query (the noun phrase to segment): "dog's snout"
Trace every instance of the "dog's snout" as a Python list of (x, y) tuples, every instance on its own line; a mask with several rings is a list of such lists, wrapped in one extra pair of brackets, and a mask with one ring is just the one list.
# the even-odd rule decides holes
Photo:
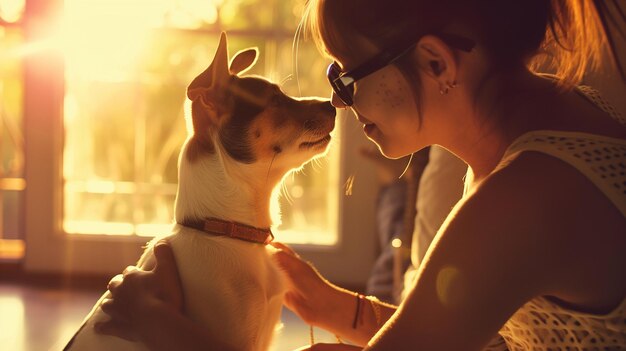
[(304, 122), (304, 129), (307, 130), (315, 129), (315, 121), (308, 119), (305, 121)]
[(336, 109), (329, 101), (327, 102), (322, 103), (322, 108), (324, 112), (335, 114), (336, 113)]
[(304, 122), (304, 129), (309, 131), (314, 130), (317, 128), (317, 124), (315, 120), (313, 120), (309, 119)]

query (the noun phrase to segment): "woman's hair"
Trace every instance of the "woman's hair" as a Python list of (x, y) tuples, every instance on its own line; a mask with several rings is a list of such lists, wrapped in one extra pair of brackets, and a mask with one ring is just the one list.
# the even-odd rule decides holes
[[(422, 35), (442, 32), (458, 23), (471, 31), (472, 39), (486, 51), (494, 71), (524, 65), (532, 70), (550, 70), (559, 78), (562, 86), (571, 87), (579, 83), (588, 68), (595, 69), (602, 65), (603, 50), (609, 51), (613, 63), (617, 63), (614, 43), (609, 27), (609, 22), (624, 21), (626, 17), (615, 0), (517, 0), (513, 1), (493, 0), (384, 0), (308, 0), (302, 24), (311, 34), (319, 50), (332, 57), (352, 57), (354, 38), (361, 35), (382, 50), (392, 45), (412, 40), (417, 41)], [(409, 70), (406, 60), (399, 60), (397, 66), (404, 71)], [(611, 18), (608, 9), (611, 5), (615, 7), (617, 15)], [(616, 64), (625, 79), (622, 65)], [(465, 33), (456, 32), (452, 34), (470, 36)]]

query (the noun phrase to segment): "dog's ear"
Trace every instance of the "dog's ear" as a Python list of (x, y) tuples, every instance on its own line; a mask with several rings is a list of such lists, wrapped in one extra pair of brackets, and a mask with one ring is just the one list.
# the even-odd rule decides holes
[(199, 97), (207, 94), (217, 96), (219, 91), (228, 83), (230, 76), (230, 72), (228, 66), (228, 50), (226, 33), (222, 32), (215, 56), (211, 65), (191, 82), (187, 89), (187, 95), (190, 100), (194, 101)]
[(230, 72), (228, 66), (229, 59), (228, 58), (228, 49), (226, 33), (222, 31), (220, 38), (218, 46), (212, 65), (213, 66), (211, 88), (218, 90), (224, 87), (228, 83), (230, 76)]
[(248, 48), (250, 49), (245, 49), (238, 52), (235, 55), (231, 60), (230, 65), (230, 70), (231, 74), (236, 75), (241, 73), (245, 73), (249, 69), (256, 63), (258, 56), (258, 48)]

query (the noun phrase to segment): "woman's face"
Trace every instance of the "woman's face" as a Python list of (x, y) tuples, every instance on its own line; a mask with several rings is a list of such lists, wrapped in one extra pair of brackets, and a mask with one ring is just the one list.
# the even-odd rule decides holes
[[(398, 158), (414, 152), (427, 145), (424, 133), (424, 125), (420, 126), (421, 123), (428, 124), (420, 119), (413, 91), (407, 79), (420, 79), (416, 77), (406, 77), (395, 65), (388, 65), (383, 68), (361, 79), (354, 83), (354, 93), (352, 109), (358, 119), (363, 125), (364, 132), (368, 138), (378, 145), (382, 153), (389, 158)], [(344, 72), (356, 67), (348, 58), (338, 62)], [(341, 108), (346, 107), (333, 91), (331, 100), (334, 106)], [(371, 54), (364, 58), (370, 58)]]

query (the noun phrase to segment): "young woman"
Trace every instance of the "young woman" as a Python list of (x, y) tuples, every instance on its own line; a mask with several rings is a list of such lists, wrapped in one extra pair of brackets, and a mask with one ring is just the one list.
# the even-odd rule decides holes
[[(309, 0), (305, 20), (321, 50), (334, 61), (326, 72), (333, 89), (332, 101), (337, 108), (352, 108), (367, 135), (387, 158), (399, 158), (429, 145), (441, 145), (465, 161), (469, 166), (464, 197), (455, 207), (431, 245), (408, 297), (397, 309), (331, 285), (284, 245), (276, 260), (285, 270), (290, 282), (285, 304), (309, 323), (328, 330), (359, 345), (314, 345), (311, 350), (626, 350), (626, 123), (591, 89), (577, 86), (587, 68), (599, 65), (602, 47), (615, 47), (606, 30), (608, 22), (625, 18), (609, 18), (606, 6), (612, 2), (577, 0), (532, 0), (518, 1), (462, 0)], [(175, 264), (165, 245), (160, 248), (164, 271), (130, 272), (130, 283), (113, 282), (110, 287), (115, 298), (107, 306), (115, 321), (102, 326), (105, 332), (118, 334), (122, 323), (144, 323), (137, 331), (143, 339), (158, 337), (172, 340), (194, 334), (207, 350), (213, 344), (174, 308), (176, 299), (161, 297), (180, 294), (177, 284), (157, 282), (175, 278)], [(554, 68), (555, 76), (535, 75), (541, 57), (548, 57)], [(123, 313), (121, 306), (143, 299), (152, 301), (150, 307)], [(164, 332), (166, 322), (149, 316), (167, 315), (170, 321), (181, 320), (172, 331)], [(144, 288), (153, 284), (159, 295)]]

